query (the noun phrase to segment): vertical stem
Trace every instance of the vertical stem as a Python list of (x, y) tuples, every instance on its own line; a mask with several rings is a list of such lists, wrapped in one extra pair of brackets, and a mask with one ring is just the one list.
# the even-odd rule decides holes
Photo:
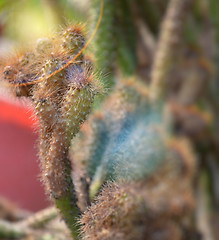
[[(203, 236), (203, 239), (208, 240), (213, 240), (213, 238), (211, 226), (209, 223), (209, 209), (207, 205), (208, 205), (208, 195), (206, 183), (206, 179), (202, 179), (206, 177), (204, 176), (200, 176), (198, 188), (198, 195), (197, 200), (198, 198), (197, 207), (197, 211), (196, 215), (197, 221), (197, 227)], [(201, 174), (204, 175), (204, 173)]]
[(71, 231), (72, 235), (75, 239), (79, 239), (78, 237), (79, 231), (79, 227), (76, 223), (76, 219), (79, 215), (80, 211), (77, 205), (77, 198), (74, 185), (73, 184), (71, 176), (71, 169), (72, 171), (71, 163), (69, 159), (68, 150), (69, 146), (66, 140), (66, 136), (64, 127), (62, 122), (58, 123), (56, 128), (53, 132), (51, 139), (50, 147), (47, 160), (45, 158), (41, 161), (46, 161), (43, 165), (46, 169), (43, 169), (45, 175), (47, 187), (50, 192), (50, 194), (54, 200), (57, 207), (61, 212), (67, 225)]
[[(95, 55), (98, 69), (99, 69), (105, 74), (107, 74), (107, 80), (106, 84), (110, 87), (114, 85), (114, 76), (115, 70), (116, 52), (117, 44), (116, 40), (115, 23), (115, 16), (116, 12), (114, 0), (102, 0), (104, 4), (103, 15), (101, 23), (100, 23), (98, 31), (95, 36)], [(94, 0), (90, 2), (92, 2), (92, 6), (95, 13), (96, 17), (98, 17), (101, 11), (100, 3), (101, 1), (99, 0)], [(95, 21), (96, 23), (96, 18)]]
[[(65, 93), (60, 94), (59, 88), (48, 98), (43, 97), (43, 93), (51, 91), (53, 86), (51, 78), (49, 84), (43, 84), (36, 88), (34, 94), (34, 102), (38, 117), (40, 118), (41, 127), (40, 136), (41, 137), (40, 150), (42, 176), (48, 192), (63, 216), (64, 219), (71, 232), (75, 240), (80, 239), (79, 225), (77, 222), (80, 212), (79, 208), (77, 204), (78, 200), (74, 184), (71, 177), (72, 168), (70, 159), (69, 158), (69, 146), (70, 148), (72, 138), (78, 133), (80, 125), (86, 120), (91, 109), (91, 105), (97, 92), (91, 82), (93, 78), (85, 72), (81, 72), (81, 69), (75, 65), (68, 68), (68, 73), (73, 80), (67, 85), (69, 86), (61, 89), (68, 89)], [(62, 78), (60, 82), (66, 82)]]
[(184, 24), (185, 17), (188, 12), (187, 11), (193, 0), (171, 0), (168, 7), (167, 12), (162, 24), (160, 36), (158, 41), (157, 52), (156, 52), (151, 74), (150, 98), (154, 102), (161, 100), (164, 96), (166, 86), (165, 85), (165, 79), (169, 70), (174, 60), (174, 55), (177, 50), (177, 46), (178, 46), (182, 36), (182, 32)]

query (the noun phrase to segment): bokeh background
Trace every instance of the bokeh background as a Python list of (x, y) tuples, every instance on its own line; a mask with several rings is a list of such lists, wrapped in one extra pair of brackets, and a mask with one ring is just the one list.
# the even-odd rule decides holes
[[(172, 124), (171, 132), (177, 137), (184, 137), (192, 143), (197, 160), (197, 178), (193, 187), (197, 196), (197, 209), (196, 216), (203, 214), (199, 225), (206, 227), (208, 232), (210, 225), (214, 230), (214, 236), (219, 236), (218, 231), (219, 216), (218, 212), (219, 206), (219, 75), (218, 67), (219, 61), (219, 0), (198, 0), (193, 2), (188, 10), (184, 12), (179, 20), (179, 29), (176, 28), (176, 34), (168, 44), (170, 54), (165, 56), (168, 64), (164, 68), (165, 81), (164, 86), (165, 96), (164, 100), (170, 108)], [(105, 5), (102, 22), (95, 40), (88, 48), (94, 50), (97, 60), (97, 65), (103, 74), (107, 87), (113, 86), (115, 81), (128, 78), (132, 76), (145, 82), (149, 85), (151, 80), (151, 72), (154, 66), (154, 59), (159, 48), (160, 34), (169, 0), (123, 0), (114, 1), (104, 0)], [(14, 204), (21, 208), (31, 211), (36, 211), (50, 204), (44, 193), (43, 187), (39, 180), (39, 172), (37, 152), (37, 123), (30, 103), (21, 99), (20, 101), (14, 99), (5, 88), (1, 87), (0, 96), (0, 194), (1, 198), (0, 202), (4, 207), (8, 204), (9, 208)], [(99, 12), (98, 8), (100, 0), (0, 0), (0, 57), (1, 65), (4, 65), (4, 58), (14, 53), (15, 49), (24, 47), (35, 43), (36, 39), (52, 35), (71, 23), (80, 22), (87, 24), (88, 38), (93, 31)], [(92, 15), (92, 2), (96, 11), (96, 16)], [(10, 199), (12, 205), (4, 199)], [(182, 18), (188, 13), (187, 19)]]

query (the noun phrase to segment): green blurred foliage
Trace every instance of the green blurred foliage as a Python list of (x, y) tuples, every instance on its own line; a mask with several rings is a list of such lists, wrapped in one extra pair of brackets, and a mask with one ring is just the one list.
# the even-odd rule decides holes
[(24, 44), (27, 42), (34, 40), (40, 37), (46, 36), (60, 30), (61, 26), (64, 26), (72, 22), (85, 22), (85, 14), (77, 6), (74, 1), (64, 0), (19, 0), (15, 1), (11, 0), (0, 0), (0, 17), (1, 25), (3, 25), (3, 37), (9, 38)]

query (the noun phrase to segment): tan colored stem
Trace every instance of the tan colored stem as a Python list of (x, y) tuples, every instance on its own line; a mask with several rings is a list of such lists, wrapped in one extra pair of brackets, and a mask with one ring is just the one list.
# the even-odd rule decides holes
[(188, 12), (189, 6), (192, 4), (193, 0), (171, 0), (168, 7), (166, 15), (164, 18), (161, 28), (160, 36), (158, 42), (157, 49), (151, 73), (150, 99), (154, 102), (160, 100), (164, 97), (166, 85), (165, 82), (167, 74), (171, 67), (174, 61), (174, 55), (177, 51), (177, 48), (181, 40), (182, 36), (182, 32), (185, 21), (184, 21), (186, 16)]

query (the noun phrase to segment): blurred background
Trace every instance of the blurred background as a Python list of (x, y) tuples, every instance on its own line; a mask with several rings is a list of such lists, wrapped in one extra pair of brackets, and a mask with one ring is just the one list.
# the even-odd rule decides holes
[[(197, 192), (198, 199), (202, 199), (207, 208), (211, 224), (217, 232), (219, 221), (218, 211), (219, 205), (219, 78), (218, 66), (219, 62), (219, 0), (197, 0), (192, 3), (179, 20), (179, 29), (176, 29), (169, 45), (169, 56), (166, 56), (166, 60), (169, 64), (162, 70), (165, 74), (165, 101), (169, 107), (173, 124), (172, 131), (176, 136), (182, 136), (188, 138), (194, 148), (198, 160), (197, 177), (195, 188)], [(114, 1), (104, 0), (105, 5), (102, 21), (93, 43), (90, 48), (95, 55), (97, 68), (105, 74), (104, 81), (108, 89), (118, 80), (133, 76), (149, 84), (151, 80), (151, 72), (157, 51), (161, 49), (159, 36), (162, 31), (162, 26), (169, 0), (122, 0)], [(8, 199), (20, 208), (26, 209), (30, 211), (36, 211), (50, 204), (44, 194), (44, 190), (39, 180), (39, 170), (37, 156), (37, 123), (30, 103), (21, 99), (21, 101), (15, 100), (3, 87), (0, 92), (0, 204), (11, 207), (11, 205), (4, 199)], [(89, 37), (94, 29), (99, 13), (100, 0), (0, 0), (0, 53), (1, 65), (4, 66), (4, 57), (10, 57), (18, 46), (23, 47), (27, 44), (34, 44), (37, 38), (49, 36), (72, 23), (79, 22), (86, 23)], [(186, 20), (182, 17), (188, 13)]]

